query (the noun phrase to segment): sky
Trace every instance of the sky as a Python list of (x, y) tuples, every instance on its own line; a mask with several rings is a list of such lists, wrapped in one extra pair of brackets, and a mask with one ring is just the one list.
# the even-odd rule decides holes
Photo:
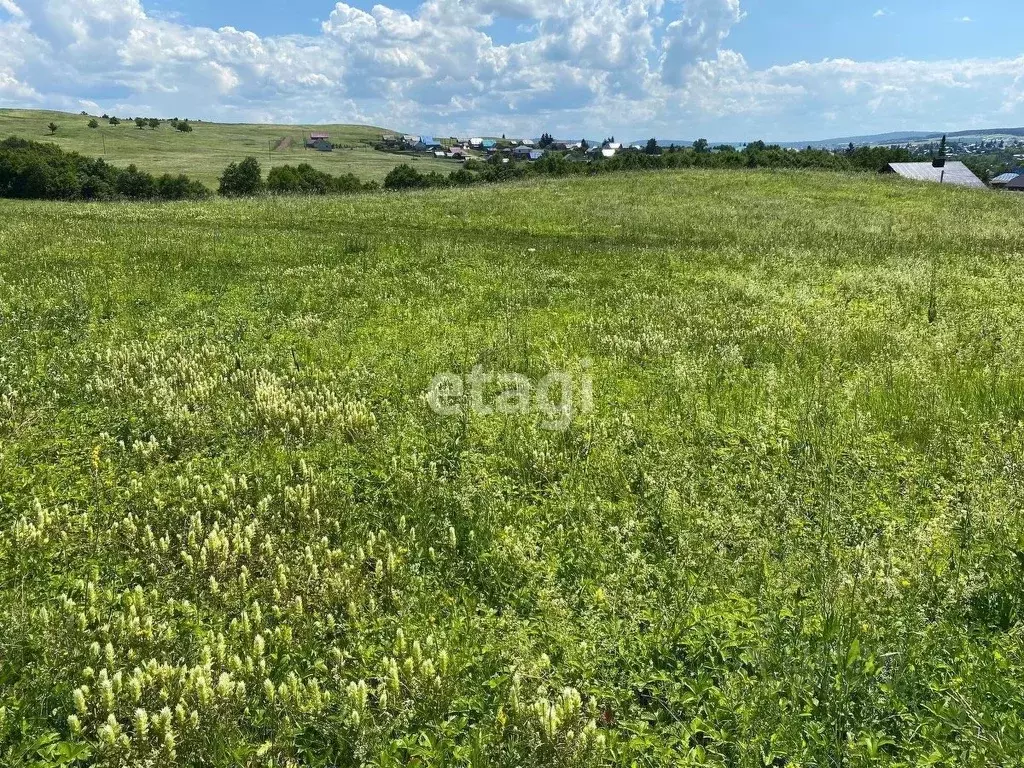
[(25, 107), (242, 122), (363, 123), (411, 133), (539, 136), (687, 139), (800, 141), (901, 130), (952, 130), (1024, 126), (1024, 37), (1006, 33), (1020, 16), (1019, 0), (870, 0), (444, 0), (332, 1), (315, 0), (0, 0), (0, 107)]

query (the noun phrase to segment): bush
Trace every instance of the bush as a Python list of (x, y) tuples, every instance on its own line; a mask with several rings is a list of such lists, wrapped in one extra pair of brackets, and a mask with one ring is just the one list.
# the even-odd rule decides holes
[(231, 163), (225, 170), (220, 180), (219, 194), (231, 197), (255, 195), (263, 191), (264, 187), (260, 164), (255, 158), (249, 157), (239, 163)]
[(413, 189), (425, 187), (424, 177), (417, 171), (407, 164), (403, 163), (390, 171), (384, 181), (384, 188), (390, 190)]
[(99, 127), (99, 122), (95, 119), (91, 119), (87, 124), (90, 129), (95, 129)]
[(0, 142), (0, 197), (11, 198), (60, 200), (161, 199), (192, 199), (208, 196), (209, 192), (203, 185), (186, 177), (163, 177), (159, 180), (133, 166), (122, 170), (107, 164), (101, 159), (90, 159), (76, 153), (66, 152), (54, 145), (12, 138)]

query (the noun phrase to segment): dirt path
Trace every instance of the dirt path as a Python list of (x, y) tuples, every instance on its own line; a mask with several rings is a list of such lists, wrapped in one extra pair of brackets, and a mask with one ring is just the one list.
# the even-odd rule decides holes
[(285, 137), (280, 139), (274, 148), (274, 151), (278, 151), (285, 150), (291, 147), (293, 140), (291, 137)]

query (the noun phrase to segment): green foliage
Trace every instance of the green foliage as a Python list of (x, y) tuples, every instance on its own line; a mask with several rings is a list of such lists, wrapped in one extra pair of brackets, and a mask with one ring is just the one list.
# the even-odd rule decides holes
[[(122, 170), (106, 164), (103, 160), (86, 158), (76, 153), (68, 153), (53, 144), (27, 141), (12, 137), (0, 142), (0, 198), (44, 199), (53, 200), (166, 199), (199, 199), (210, 194), (203, 186), (182, 176), (172, 183), (161, 186), (150, 174), (139, 171), (134, 165)], [(173, 190), (173, 194), (164, 194), (164, 190)]]
[(52, 122), (47, 125), (51, 135), (55, 134), (57, 131), (59, 127), (56, 123)]
[(175, 129), (180, 132), (185, 133), (189, 133), (193, 132), (193, 126), (186, 120), (182, 121), (176, 121), (174, 124)]
[(90, 129), (95, 129), (99, 127), (99, 125), (98, 121), (94, 118), (89, 120), (88, 124), (87, 124)]
[(134, 121), (138, 129), (142, 129), (146, 127), (148, 123), (147, 118), (137, 117), (134, 120)]
[(248, 157), (239, 163), (231, 163), (222, 174), (218, 191), (220, 195), (232, 197), (255, 195), (261, 193), (264, 189), (260, 164), (254, 157)]
[(155, 129), (159, 127), (161, 121), (157, 118), (149, 118), (147, 122), (150, 129)]
[(319, 171), (304, 163), (296, 167), (282, 166), (272, 168), (268, 175), (266, 187), (271, 194), (305, 194), (309, 195), (342, 194), (364, 191), (365, 187), (359, 179), (351, 174), (335, 176)]
[(115, 116), (111, 116), (108, 121), (110, 125), (116, 126), (120, 125), (121, 121), (120, 119)]

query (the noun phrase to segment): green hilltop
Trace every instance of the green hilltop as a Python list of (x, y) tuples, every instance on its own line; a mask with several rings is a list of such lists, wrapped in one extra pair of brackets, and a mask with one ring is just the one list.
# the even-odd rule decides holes
[[(116, 166), (135, 164), (141, 169), (158, 175), (163, 173), (186, 174), (215, 189), (223, 169), (230, 163), (252, 156), (257, 157), (265, 169), (288, 164), (308, 163), (319, 170), (334, 174), (352, 173), (364, 180), (382, 180), (391, 169), (406, 162), (424, 172), (435, 170), (446, 173), (456, 168), (458, 163), (425, 156), (408, 156), (378, 152), (371, 146), (382, 134), (392, 132), (380, 127), (342, 124), (304, 125), (237, 124), (190, 121), (194, 129), (190, 134), (177, 131), (165, 119), (156, 129), (138, 128), (131, 119), (123, 116), (121, 125), (111, 125), (99, 116), (40, 110), (0, 109), (0, 139), (12, 136), (39, 141), (51, 141), (65, 150), (103, 159)], [(329, 153), (306, 149), (303, 142), (311, 131), (324, 131), (338, 148)], [(52, 122), (58, 126), (56, 133), (51, 135), (48, 125)], [(97, 119), (98, 128), (89, 128), (90, 119)]]

